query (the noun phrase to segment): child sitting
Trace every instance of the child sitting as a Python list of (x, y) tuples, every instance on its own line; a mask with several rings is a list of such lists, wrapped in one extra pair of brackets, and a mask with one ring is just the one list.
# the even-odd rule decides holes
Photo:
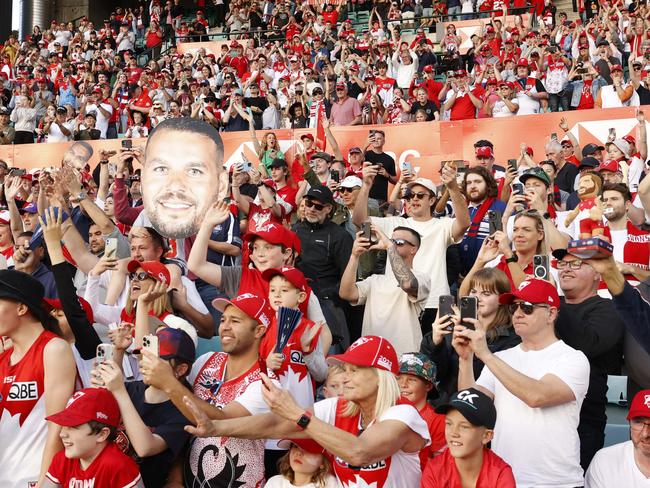
[(136, 462), (121, 452), (114, 442), (120, 420), (120, 411), (116, 400), (108, 390), (101, 388), (88, 388), (79, 391), (74, 394), (63, 411), (47, 417), (46, 420), (62, 426), (60, 434), (64, 449), (55, 455), (47, 472), (42, 488), (50, 488), (76, 486), (115, 487), (144, 487)]
[(334, 488), (338, 486), (336, 479), (331, 473), (331, 465), (325, 454), (324, 449), (312, 439), (293, 439), (280, 441), (279, 447), (289, 448), (289, 452), (280, 459), (279, 466), (280, 474), (269, 479), (266, 484), (265, 488), (292, 488), (296, 487), (307, 488)]

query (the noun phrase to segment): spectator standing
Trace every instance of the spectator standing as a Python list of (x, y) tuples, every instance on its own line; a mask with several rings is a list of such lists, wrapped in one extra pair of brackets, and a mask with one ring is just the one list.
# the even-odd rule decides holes
[(15, 133), (14, 138), (14, 144), (30, 144), (34, 142), (34, 134), (36, 123), (37, 111), (34, 107), (33, 102), (26, 96), (17, 96), (15, 108), (11, 111), (10, 119), (14, 124)]
[(482, 98), (485, 92), (479, 83), (472, 88), (470, 87), (467, 72), (464, 70), (459, 70), (455, 72), (453, 89), (447, 91), (447, 97), (444, 103), (444, 110), (450, 112), (449, 120), (453, 121), (457, 120), (476, 119), (477, 110), (483, 108), (483, 103)]
[(6, 107), (2, 106), (4, 107), (0, 107), (0, 145), (10, 144), (14, 142), (15, 136), (15, 131), (14, 127), (10, 125), (10, 115), (11, 111)]
[(540, 100), (546, 100), (550, 97), (541, 81), (531, 76), (531, 69), (527, 58), (521, 58), (517, 63), (516, 71), (517, 79), (515, 86), (516, 90), (519, 108), (516, 115), (524, 115), (540, 113)]
[(627, 106), (631, 105), (631, 101), (632, 97), (635, 92), (634, 85), (625, 81), (621, 64), (615, 64), (610, 67), (612, 83), (601, 87), (599, 91), (594, 105), (599, 108), (609, 108)]
[(333, 101), (330, 116), (330, 121), (333, 126), (344, 126), (359, 125), (361, 122), (361, 107), (357, 99), (348, 96), (348, 89), (346, 83), (341, 82), (336, 84), (336, 101)]
[(377, 175), (374, 180), (369, 196), (371, 200), (370, 204), (378, 208), (388, 199), (388, 183), (395, 184), (397, 180), (395, 161), (392, 156), (385, 153), (383, 149), (386, 141), (385, 131), (379, 130), (370, 130), (367, 144), (365, 152), (365, 161), (369, 162), (377, 168)]

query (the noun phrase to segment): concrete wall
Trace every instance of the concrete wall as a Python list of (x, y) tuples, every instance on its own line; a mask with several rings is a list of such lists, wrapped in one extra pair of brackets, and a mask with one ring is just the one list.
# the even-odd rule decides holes
[[(60, 22), (62, 21), (66, 22), (82, 16), (89, 16), (90, 6), (90, 0), (56, 0), (53, 14), (55, 19)], [(93, 1), (93, 4), (98, 3), (102, 3), (104, 2)]]

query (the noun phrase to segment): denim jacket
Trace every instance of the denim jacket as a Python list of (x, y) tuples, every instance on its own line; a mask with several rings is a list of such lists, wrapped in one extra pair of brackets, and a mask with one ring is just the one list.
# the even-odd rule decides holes
[[(570, 106), (575, 108), (579, 105), (582, 94), (584, 83), (581, 79), (576, 81), (570, 82), (569, 86), (572, 91), (572, 94)], [(601, 87), (607, 85), (606, 81), (600, 76), (593, 80), (592, 87), (592, 95), (595, 102), (599, 91)]]

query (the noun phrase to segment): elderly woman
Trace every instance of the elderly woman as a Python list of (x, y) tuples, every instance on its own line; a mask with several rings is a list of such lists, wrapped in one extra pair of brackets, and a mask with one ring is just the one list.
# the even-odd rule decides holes
[(203, 437), (224, 436), (253, 439), (276, 438), (312, 438), (326, 450), (333, 465), (335, 474), (340, 483), (350, 487), (379, 486), (386, 488), (416, 487), (420, 485), (421, 472), (418, 452), (430, 442), (430, 436), (424, 421), (413, 406), (399, 403), (400, 392), (396, 377), (398, 370), (398, 360), (395, 350), (386, 339), (376, 336), (363, 336), (350, 346), (344, 354), (328, 358), (330, 364), (343, 364), (345, 369), (345, 389), (343, 397), (330, 398), (314, 404), (313, 411), (302, 409), (287, 391), (279, 388), (263, 374), (262, 394), (272, 413), (254, 415), (243, 422), (239, 419), (213, 421), (188, 398), (184, 399), (195, 418), (197, 426), (185, 428), (192, 434)]

